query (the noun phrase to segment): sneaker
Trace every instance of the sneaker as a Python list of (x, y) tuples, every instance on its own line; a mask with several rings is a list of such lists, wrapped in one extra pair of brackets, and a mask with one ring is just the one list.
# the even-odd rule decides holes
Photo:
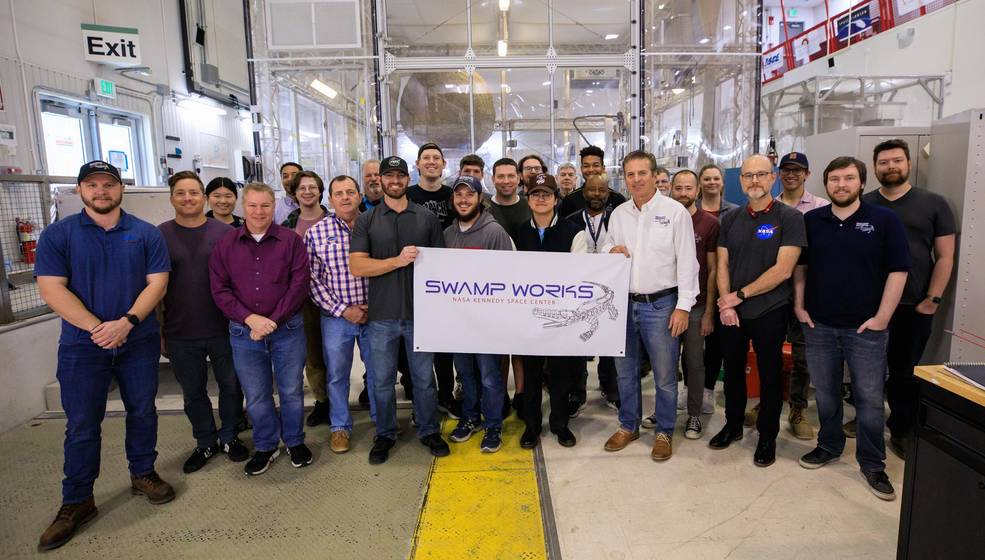
[(314, 459), (309, 448), (303, 443), (299, 444), (299, 445), (287, 448), (287, 453), (291, 460), (292, 466), (296, 468), (301, 468), (310, 465)]
[(497, 451), (501, 448), (501, 428), (489, 428), (486, 429), (480, 445), (480, 451), (483, 453), (493, 453)]
[(449, 438), (452, 442), (460, 443), (469, 440), (473, 433), (480, 431), (481, 427), (477, 421), (466, 419), (460, 419), (456, 427), (452, 432)]
[(806, 469), (818, 469), (828, 464), (839, 460), (839, 456), (832, 453), (818, 446), (816, 447), (810, 452), (802, 456), (799, 460), (799, 465)]
[(350, 433), (346, 430), (338, 430), (331, 433), (330, 442), (330, 448), (332, 452), (339, 454), (349, 451), (350, 447)]
[(684, 390), (679, 390), (677, 400), (677, 410), (682, 411), (686, 409), (687, 401), (687, 391), (685, 386)]
[(419, 439), (424, 446), (428, 447), (432, 455), (436, 457), (444, 457), (450, 455), (450, 449), (448, 445), (441, 437), (439, 433), (434, 433)]
[(279, 448), (271, 451), (256, 451), (251, 459), (247, 463), (244, 468), (245, 474), (249, 476), (256, 476), (264, 473), (280, 454)]
[(249, 451), (245, 445), (238, 438), (234, 437), (231, 441), (223, 445), (222, 450), (232, 462), (241, 462), (247, 460), (249, 457)]
[(85, 502), (71, 504), (63, 504), (58, 511), (54, 520), (41, 536), (37, 547), (38, 551), (45, 551), (57, 548), (65, 544), (72, 539), (77, 530), (83, 525), (96, 517), (98, 512), (91, 495)]
[(453, 400), (439, 401), (438, 406), (438, 410), (442, 412), (452, 419), (460, 420), (462, 413), (462, 405), (461, 401), (451, 399)]
[(696, 416), (689, 416), (688, 418), (684, 435), (688, 439), (698, 439), (702, 436), (703, 430), (700, 418)]
[(888, 501), (893, 501), (896, 497), (895, 491), (888, 477), (884, 471), (872, 472), (867, 472), (863, 471), (862, 473), (868, 485), (871, 492), (881, 499)]
[(553, 432), (556, 436), (559, 444), (564, 447), (572, 447), (576, 445), (576, 439), (573, 433), (566, 426), (560, 429)]
[(369, 463), (375, 465), (381, 464), (387, 461), (390, 449), (394, 447), (395, 443), (395, 440), (388, 438), (379, 436), (374, 439), (374, 442), (372, 448), (369, 454)]
[(815, 432), (813, 427), (803, 415), (804, 409), (799, 407), (791, 407), (788, 419), (789, 421), (790, 430), (797, 439), (806, 440), (813, 440), (815, 436)]
[(156, 471), (152, 471), (145, 475), (136, 477), (131, 475), (131, 493), (134, 495), (141, 495), (146, 496), (149, 502), (156, 505), (167, 503), (174, 499), (175, 495), (174, 489), (166, 482), (162, 480)]
[(755, 427), (758, 419), (759, 409), (760, 411), (760, 405), (757, 403), (754, 407), (745, 413), (743, 423), (745, 427)]
[(203, 468), (212, 457), (219, 453), (220, 449), (217, 444), (209, 447), (197, 447), (184, 463), (182, 469), (184, 473), (193, 473)]
[(582, 410), (586, 407), (586, 403), (582, 401), (575, 400), (571, 400), (568, 404), (568, 414), (569, 418), (574, 418), (578, 417)]
[(656, 427), (657, 423), (656, 417), (655, 413), (643, 419), (642, 420), (641, 424), (643, 428), (648, 429), (652, 429)]
[(329, 411), (329, 404), (327, 401), (323, 402), (316, 401), (311, 412), (306, 420), (306, 425), (309, 427), (313, 427), (322, 424), (330, 424)]
[(651, 459), (655, 461), (667, 461), (672, 455), (672, 440), (671, 436), (662, 432), (656, 433), (656, 438), (651, 453)]
[(701, 413), (704, 414), (713, 414), (715, 410), (715, 400), (714, 389), (709, 389), (705, 388), (703, 392), (702, 406)]
[(843, 424), (843, 431), (844, 435), (848, 438), (857, 438), (857, 425), (856, 418), (850, 421)]

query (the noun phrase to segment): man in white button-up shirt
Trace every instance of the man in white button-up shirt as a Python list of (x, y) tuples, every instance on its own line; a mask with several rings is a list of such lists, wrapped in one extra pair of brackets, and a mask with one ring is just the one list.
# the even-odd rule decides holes
[(657, 195), (656, 162), (652, 154), (636, 150), (625, 157), (623, 167), (626, 183), (632, 199), (614, 210), (601, 252), (621, 253), (631, 260), (630, 299), (625, 357), (616, 359), (617, 378), (621, 400), (619, 415), (620, 427), (605, 444), (606, 451), (619, 451), (638, 437), (642, 414), (639, 368), (641, 344), (645, 346), (652, 366), (656, 385), (656, 438), (650, 457), (657, 461), (669, 459), (672, 452), (672, 436), (676, 419), (677, 373), (679, 354), (679, 337), (688, 327), (689, 312), (699, 293), (698, 267), (691, 216), (683, 206), (671, 198)]

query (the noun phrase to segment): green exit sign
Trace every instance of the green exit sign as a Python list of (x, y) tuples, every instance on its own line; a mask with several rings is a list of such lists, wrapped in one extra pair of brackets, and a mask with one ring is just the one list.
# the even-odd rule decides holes
[(798, 15), (798, 9), (796, 8), (790, 8), (788, 11), (788, 16), (791, 17), (797, 17)]
[(113, 99), (117, 98), (115, 83), (111, 81), (103, 79), (95, 79), (95, 91), (98, 96)]

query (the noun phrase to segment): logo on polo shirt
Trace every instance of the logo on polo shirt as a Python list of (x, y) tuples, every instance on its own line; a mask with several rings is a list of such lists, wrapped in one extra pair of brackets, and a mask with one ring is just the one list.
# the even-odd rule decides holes
[(855, 230), (861, 231), (867, 234), (869, 234), (875, 231), (875, 227), (868, 222), (857, 222), (855, 226)]
[(668, 217), (661, 215), (655, 215), (654, 218), (654, 222), (659, 224), (663, 226), (666, 226), (670, 225), (670, 220)]
[(775, 234), (778, 227), (771, 224), (761, 224), (757, 229), (755, 233), (756, 237), (761, 240), (767, 240), (772, 238)]

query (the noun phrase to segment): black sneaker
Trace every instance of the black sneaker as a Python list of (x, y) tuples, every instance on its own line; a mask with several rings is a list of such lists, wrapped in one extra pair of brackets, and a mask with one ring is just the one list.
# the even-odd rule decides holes
[(685, 436), (688, 439), (700, 439), (703, 433), (703, 428), (699, 416), (689, 416), (686, 423)]
[(264, 473), (280, 454), (279, 448), (271, 451), (257, 451), (245, 466), (244, 471), (248, 476), (256, 476)]
[(287, 448), (287, 452), (291, 460), (293, 467), (298, 468), (304, 467), (310, 465), (314, 459), (309, 448), (303, 443), (299, 444), (299, 445)]
[(471, 438), (472, 434), (481, 430), (479, 422), (467, 419), (460, 419), (457, 426), (450, 435), (450, 440), (457, 443), (465, 442)]
[(568, 412), (569, 418), (577, 418), (586, 405), (585, 402), (577, 400), (570, 400), (568, 404)]
[(387, 461), (390, 449), (394, 447), (395, 443), (395, 440), (389, 438), (377, 436), (375, 439), (369, 455), (369, 463), (375, 465), (381, 464)]
[(828, 464), (839, 460), (839, 455), (836, 455), (818, 446), (810, 452), (802, 456), (799, 460), (799, 464), (806, 469), (818, 469)]
[(576, 439), (574, 435), (569, 428), (565, 427), (558, 430), (554, 431), (560, 445), (566, 447), (572, 447), (576, 445)]
[(657, 424), (656, 414), (655, 413), (651, 415), (642, 419), (641, 426), (646, 429), (654, 429)]
[(481, 441), (480, 450), (483, 453), (493, 453), (497, 451), (501, 448), (501, 429), (497, 428), (490, 428), (485, 430), (484, 436)]
[(448, 445), (441, 437), (439, 433), (434, 433), (420, 439), (420, 441), (424, 446), (428, 447), (432, 455), (436, 457), (444, 457), (450, 455), (450, 449)]
[(329, 404), (327, 401), (323, 402), (316, 401), (312, 410), (306, 420), (306, 426), (313, 427), (322, 424), (330, 424), (329, 411)]
[(241, 462), (247, 460), (249, 457), (249, 451), (245, 445), (237, 438), (234, 437), (231, 441), (223, 445), (222, 450), (232, 462)]
[(439, 401), (438, 406), (438, 410), (453, 419), (460, 419), (462, 414), (462, 405), (461, 401), (452, 399), (450, 400)]
[(525, 449), (533, 449), (538, 445), (540, 437), (540, 430), (535, 430), (528, 426), (521, 435), (520, 442), (521, 447)]
[(216, 444), (209, 447), (197, 447), (183, 464), (183, 473), (192, 473), (197, 471), (204, 467), (211, 458), (220, 452), (220, 447)]
[(895, 500), (896, 496), (894, 489), (888, 477), (884, 471), (872, 472), (861, 471), (869, 487), (870, 491), (881, 499), (888, 501)]

